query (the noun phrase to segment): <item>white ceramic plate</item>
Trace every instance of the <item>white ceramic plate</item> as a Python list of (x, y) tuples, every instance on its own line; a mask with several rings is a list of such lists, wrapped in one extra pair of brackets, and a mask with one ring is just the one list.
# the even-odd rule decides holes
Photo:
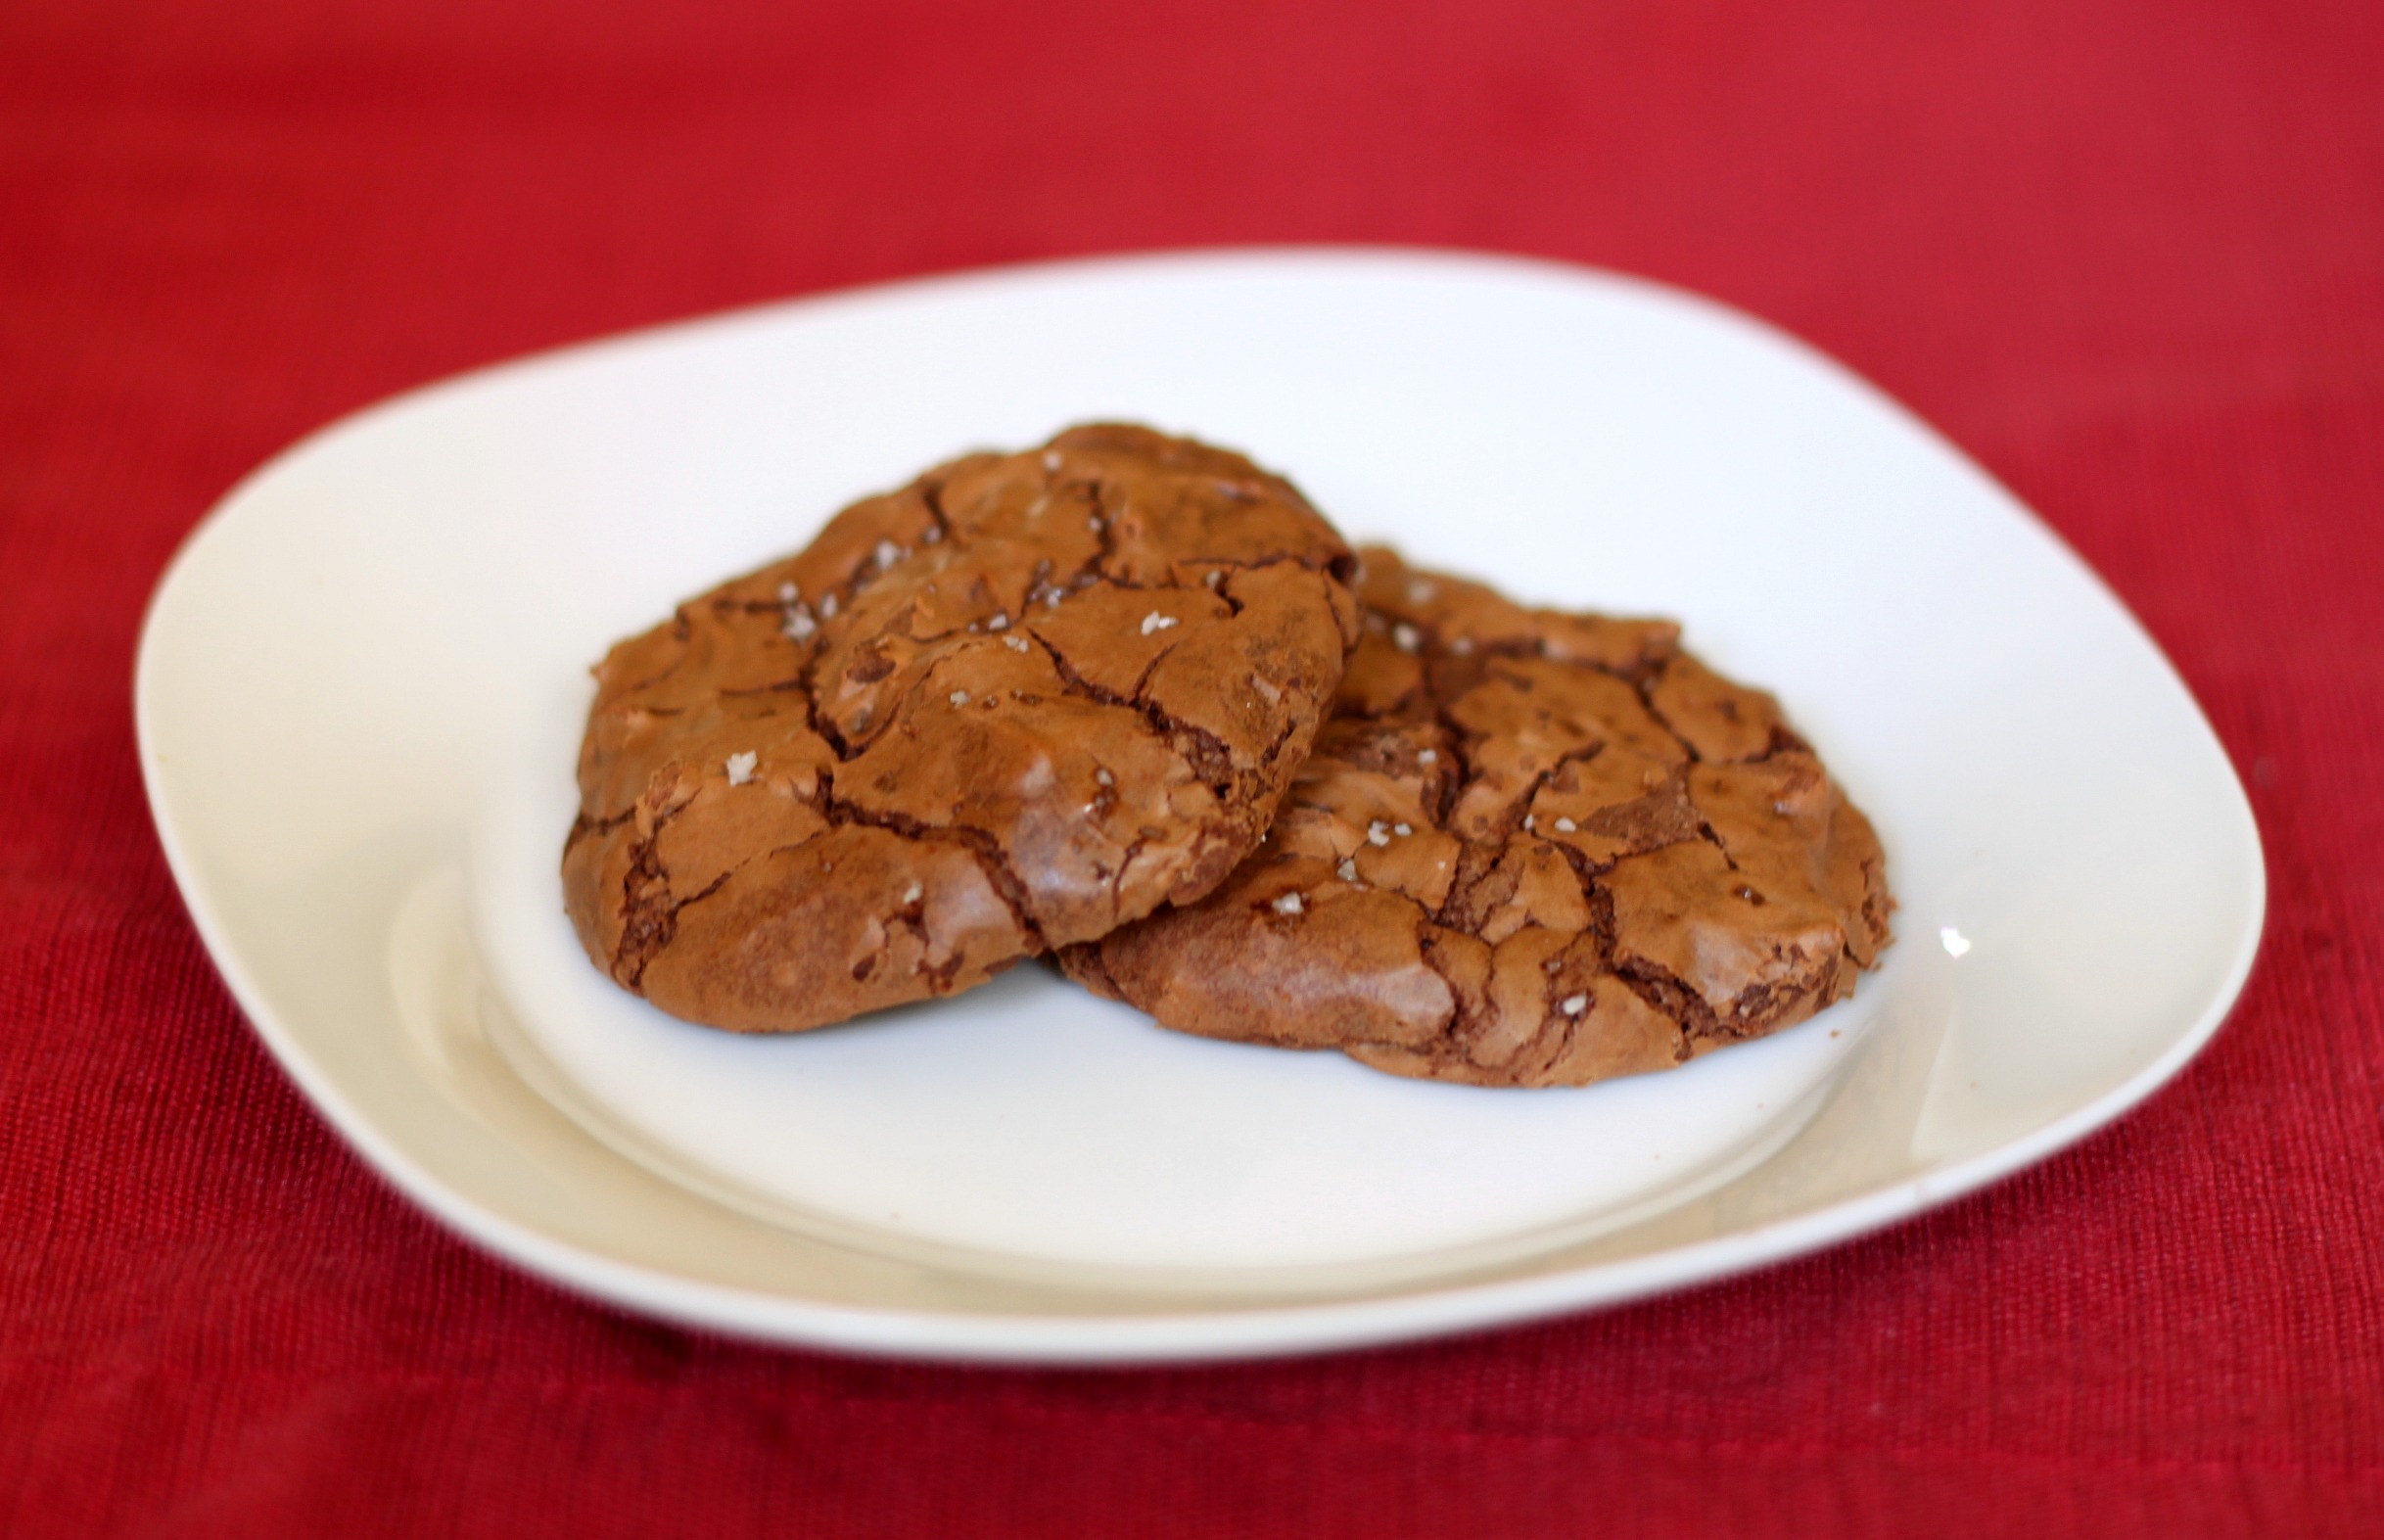
[[(1090, 261), (937, 280), (765, 308), (546, 355), (408, 395), (308, 439), (236, 489), (181, 552), (155, 600), (142, 644), (136, 701), (147, 785), (166, 852), (203, 936), (260, 1035), (329, 1120), (403, 1191), (472, 1238), (559, 1283), (686, 1322), (786, 1340), (940, 1357), (1147, 1360), (1314, 1348), (1445, 1331), (1612, 1301), (1797, 1254), (1914, 1213), (2043, 1156), (2116, 1116), (2174, 1074), (2215, 1030), (2249, 970), (2265, 905), (2262, 854), (2242, 792), (2194, 702), (2124, 608), (2016, 502), (1926, 428), (1825, 358), (1729, 310), (1643, 283), (1517, 259), (1389, 253), (1280, 252)], [(963, 447), (1022, 444), (1086, 416), (1131, 417), (1231, 443), (1292, 474), (1344, 528), (1552, 603), (1675, 614), (1717, 667), (1774, 688), (1884, 832), (1902, 939), (1854, 1000), (1789, 1033), (1660, 1075), (1571, 1092), (1495, 1093), (1397, 1081), (1340, 1060), (1178, 1038), (1030, 966), (964, 998), (798, 1039), (740, 1041), (669, 1021), (599, 980), (568, 936), (555, 876), (589, 661), (690, 591), (801, 542), (834, 507)]]

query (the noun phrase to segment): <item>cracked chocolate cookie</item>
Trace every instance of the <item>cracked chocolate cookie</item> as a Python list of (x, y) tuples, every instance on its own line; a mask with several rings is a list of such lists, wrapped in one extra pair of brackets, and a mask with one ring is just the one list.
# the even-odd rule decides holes
[(678, 1017), (743, 1032), (796, 1031), (977, 985), (1027, 955), (1099, 937), (1158, 908), (1202, 898), (1258, 843), (1329, 708), (1360, 627), (1352, 554), (1290, 484), (1238, 454), (1133, 426), (1080, 426), (1024, 454), (970, 454), (839, 513), (806, 550), (682, 604), (670, 622), (616, 646), (595, 671), (599, 686), (580, 758), (581, 810), (562, 858), (566, 906), (588, 956), (620, 984)]
[(1364, 634), (1340, 685), (1337, 705), (1260, 851), (1202, 903), (1158, 914), (1060, 955), (1070, 976), (1183, 1032), (1299, 1048), (1332, 1048), (1391, 1073), (1494, 1086), (1574, 1085), (1675, 1065), (1700, 1052), (1794, 1024), (1847, 994), (1890, 939), (1883, 855), (1874, 833), (1766, 694), (1726, 681), (1678, 648), (1675, 625), (1523, 609), (1478, 584), (1405, 567), (1393, 552), (1363, 552)]

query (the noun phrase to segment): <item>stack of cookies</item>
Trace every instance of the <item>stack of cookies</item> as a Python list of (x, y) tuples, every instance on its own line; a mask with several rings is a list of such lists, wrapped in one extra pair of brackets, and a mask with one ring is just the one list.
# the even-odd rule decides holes
[(1185, 1033), (1346, 1053), (1391, 1073), (1494, 1086), (1575, 1085), (1672, 1065), (1801, 1020), (1846, 994), (1889, 940), (1884, 862), (1876, 836), (1767, 694), (1724, 680), (1679, 648), (1675, 625), (1524, 608), (1479, 584), (1351, 547), (1290, 483), (1229, 451), (1135, 427), (1095, 424), (1022, 454), (970, 454), (842, 511), (804, 551), (701, 595), (605, 657), (579, 765), (581, 806), (562, 860), (567, 908), (589, 957), (621, 986), (684, 1019), (742, 1032), (792, 1032), (970, 989), (1027, 957), (1052, 956), (1071, 978)]

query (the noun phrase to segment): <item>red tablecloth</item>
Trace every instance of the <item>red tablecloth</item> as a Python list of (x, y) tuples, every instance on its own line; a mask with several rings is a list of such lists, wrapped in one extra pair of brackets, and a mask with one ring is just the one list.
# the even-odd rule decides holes
[[(2378, 1533), (2384, 1522), (2384, 7), (2350, 4), (391, 4), (18, 0), (0, 11), (0, 1534), (1719, 1534)], [(993, 1372), (855, 1362), (742, 1345), (623, 1317), (524, 1279), (419, 1218), (332, 1138), (251, 1037), (197, 942), (160, 858), (138, 783), (126, 690), (140, 607), (173, 546), (228, 483), (298, 434), (395, 390), (515, 352), (698, 311), (872, 279), (1063, 253), (1281, 240), (1430, 243), (1539, 253), (1664, 277), (1784, 322), (1898, 394), (2016, 488), (2106, 575), (2178, 662), (2251, 786), (2273, 874), (2267, 949), (2234, 1020), (2183, 1078), (2113, 1132), (1980, 1197), (1830, 1254), (1678, 1297), (1479, 1338), (1311, 1361), (1168, 1372)]]

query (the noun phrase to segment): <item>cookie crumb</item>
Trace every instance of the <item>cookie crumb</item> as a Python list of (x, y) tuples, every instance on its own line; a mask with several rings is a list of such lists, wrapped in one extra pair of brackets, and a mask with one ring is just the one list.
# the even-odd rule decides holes
[(742, 785), (752, 780), (758, 764), (758, 753), (749, 751), (729, 756), (725, 762), (725, 770), (730, 786)]
[(1296, 892), (1285, 894), (1273, 901), (1272, 907), (1276, 913), (1287, 915), (1297, 915), (1304, 911), (1304, 902), (1302, 896)]
[(1567, 996), (1560, 1003), (1560, 1011), (1568, 1016), (1580, 1015), (1588, 1003), (1588, 996), (1584, 993)]
[(1154, 611), (1145, 617), (1141, 625), (1141, 633), (1145, 636), (1176, 626), (1178, 620)]
[(1395, 643), (1401, 651), (1411, 653), (1418, 651), (1421, 641), (1421, 636), (1417, 628), (1409, 623), (1401, 622), (1394, 626), (1392, 634)]

